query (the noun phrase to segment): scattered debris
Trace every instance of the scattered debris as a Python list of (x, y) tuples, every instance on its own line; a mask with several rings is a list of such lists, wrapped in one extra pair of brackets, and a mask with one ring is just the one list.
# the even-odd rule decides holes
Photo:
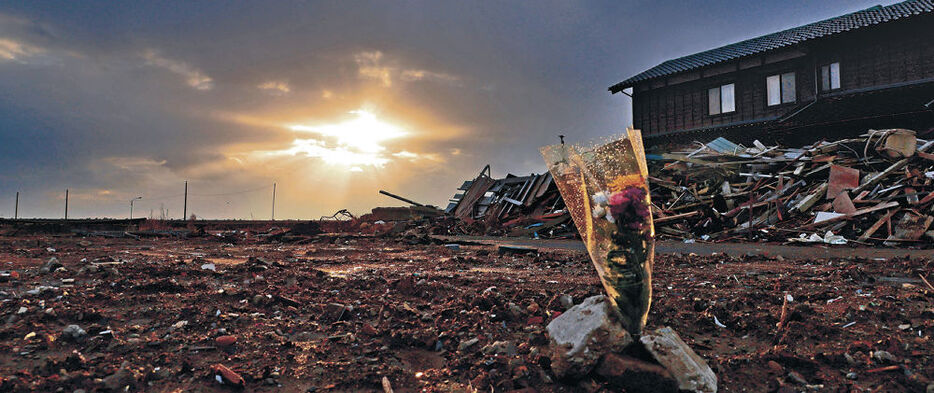
[[(381, 391), (383, 376), (399, 391), (637, 391), (625, 381), (657, 380), (657, 391), (668, 390), (664, 372), (637, 339), (625, 349), (598, 357), (585, 376), (558, 378), (559, 364), (551, 361), (552, 324), (575, 315), (574, 304), (604, 291), (585, 252), (540, 248), (536, 252), (499, 255), (495, 246), (460, 241), (456, 251), (419, 234), (437, 229), (448, 217), (405, 223), (398, 235), (386, 236), (365, 230), (299, 235), (285, 222), (253, 229), (209, 228), (202, 236), (96, 237), (90, 247), (79, 244), (88, 238), (72, 235), (0, 235), (0, 336), (0, 391), (134, 391), (143, 390), (192, 391)], [(813, 257), (765, 255), (750, 256), (658, 254), (653, 272), (653, 303), (645, 333), (670, 325), (716, 373), (718, 390), (811, 391), (924, 391), (932, 378), (934, 348), (929, 333), (934, 327), (933, 288), (926, 283), (934, 266), (932, 259), (853, 257), (823, 259), (815, 246)], [(864, 214), (867, 227), (893, 210), (893, 234), (906, 210), (902, 205)], [(61, 268), (39, 275), (51, 257), (46, 248), (54, 248)], [(887, 237), (887, 225), (882, 223), (873, 239)], [(825, 238), (826, 230), (807, 229)], [(200, 268), (210, 262), (217, 272)], [(793, 371), (807, 384), (794, 382)]]
[[(783, 241), (830, 231), (859, 244), (926, 247), (933, 243), (921, 240), (934, 217), (930, 212), (934, 204), (934, 158), (934, 140), (919, 139), (909, 130), (872, 130), (861, 137), (832, 141), (823, 141), (799, 148), (768, 146), (758, 142), (752, 147), (741, 146), (721, 137), (699, 147), (648, 155), (656, 237), (712, 241)], [(513, 236), (539, 238), (578, 238), (573, 222), (549, 173), (493, 179), (488, 165), (475, 179), (464, 182), (445, 210), (454, 220), (439, 220), (434, 224), (432, 234)], [(836, 240), (827, 244), (846, 244)], [(884, 234), (876, 234), (884, 227)]]
[[(899, 246), (914, 245), (926, 229), (923, 224), (932, 216), (920, 212), (929, 211), (934, 202), (934, 181), (924, 174), (934, 169), (934, 163), (919, 156), (934, 147), (934, 142), (918, 139), (908, 130), (871, 131), (861, 137), (828, 142), (824, 141), (800, 148), (767, 147), (761, 144), (748, 148), (740, 145), (724, 150), (725, 141), (703, 145), (698, 149), (651, 155), (650, 171), (656, 230), (661, 237), (692, 238), (703, 236), (712, 241), (762, 240), (781, 241), (794, 233), (801, 233), (810, 240), (810, 233), (831, 231), (845, 238), (856, 239), (861, 243), (897, 242)], [(922, 222), (911, 230), (889, 232), (887, 237), (873, 236), (884, 224), (891, 228), (890, 219), (905, 220), (908, 215)], [(830, 244), (845, 244), (837, 239), (832, 242), (819, 241)], [(832, 203), (821, 203), (824, 198)]]

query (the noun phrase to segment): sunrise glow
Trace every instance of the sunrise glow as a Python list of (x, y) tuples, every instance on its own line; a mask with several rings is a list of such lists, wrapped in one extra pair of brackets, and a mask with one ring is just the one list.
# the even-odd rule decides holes
[(386, 154), (383, 142), (405, 136), (410, 133), (401, 127), (381, 120), (372, 112), (362, 109), (349, 112), (354, 117), (343, 122), (322, 125), (290, 124), (285, 127), (296, 133), (296, 138), (288, 149), (265, 153), (271, 155), (286, 155), (316, 157), (329, 164), (345, 166), (352, 172), (359, 172), (363, 166), (381, 167), (388, 163), (397, 154)]

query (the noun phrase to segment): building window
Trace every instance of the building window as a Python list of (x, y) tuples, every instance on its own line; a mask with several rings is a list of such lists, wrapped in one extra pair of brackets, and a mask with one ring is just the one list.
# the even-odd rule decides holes
[(792, 103), (796, 102), (795, 76), (794, 72), (777, 75), (768, 76), (766, 81), (767, 83), (767, 94), (768, 106), (772, 106), (787, 103)]
[(822, 91), (828, 91), (838, 89), (840, 88), (840, 77), (839, 62), (835, 62), (821, 67), (822, 85)]
[(735, 85), (731, 83), (717, 87), (712, 88), (708, 90), (708, 96), (709, 114), (714, 115), (733, 112), (735, 111)]

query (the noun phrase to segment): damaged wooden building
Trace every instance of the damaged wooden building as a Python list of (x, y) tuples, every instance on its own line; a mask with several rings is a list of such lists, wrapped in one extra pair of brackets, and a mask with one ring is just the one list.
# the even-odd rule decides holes
[(642, 130), (647, 143), (653, 145), (713, 139), (722, 135), (740, 142), (755, 139), (796, 144), (802, 141), (858, 134), (872, 128), (908, 128), (922, 132), (934, 128), (934, 39), (934, 0), (912, 0), (885, 6), (878, 6), (667, 61), (611, 86), (608, 91), (631, 96), (633, 127)]

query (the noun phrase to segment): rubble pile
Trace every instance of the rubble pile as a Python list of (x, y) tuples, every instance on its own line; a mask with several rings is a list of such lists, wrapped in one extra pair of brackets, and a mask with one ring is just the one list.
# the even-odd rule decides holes
[(766, 146), (757, 141), (752, 148), (737, 145), (721, 137), (692, 150), (678, 151), (651, 156), (653, 167), (650, 181), (657, 234), (662, 237), (719, 241), (754, 240), (805, 242), (879, 244), (902, 247), (929, 244), (934, 234), (928, 230), (934, 218), (931, 214), (934, 203), (934, 154), (934, 141), (919, 140), (913, 131), (905, 130), (871, 131), (861, 137), (830, 142), (823, 141), (801, 148)]
[[(849, 243), (906, 247), (926, 247), (934, 237), (930, 227), (934, 220), (934, 140), (919, 139), (914, 131), (895, 129), (881, 131), (873, 130), (857, 138), (819, 142), (800, 148), (767, 146), (757, 141), (750, 148), (720, 138), (688, 149), (649, 154), (651, 196), (656, 234), (659, 238), (713, 241), (761, 241), (839, 244)], [(550, 173), (492, 179), (488, 165), (476, 178), (463, 182), (445, 210), (447, 217), (435, 217), (430, 233), (440, 235), (476, 235), (545, 238), (578, 238), (574, 225)]]
[(510, 174), (501, 179), (493, 179), (488, 164), (475, 179), (464, 182), (450, 201), (444, 212), (464, 223), (446, 222), (447, 233), (438, 233), (437, 229), (434, 234), (452, 234), (532, 237), (535, 238), (574, 238), (578, 236), (570, 215), (567, 211), (553, 178), (550, 173), (517, 176)]

